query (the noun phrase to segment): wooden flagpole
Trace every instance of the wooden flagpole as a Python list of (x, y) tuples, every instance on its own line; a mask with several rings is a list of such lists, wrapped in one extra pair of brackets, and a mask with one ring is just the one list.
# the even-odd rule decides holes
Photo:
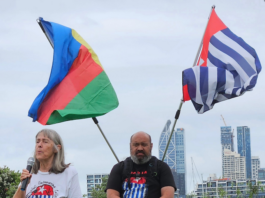
[[(175, 120), (169, 137), (164, 153), (162, 159), (162, 161), (164, 161), (169, 145), (174, 131), (175, 129), (176, 124), (179, 117), (182, 106), (184, 102), (183, 98), (182, 98), (180, 103), (179, 108), (176, 113), (175, 118)], [(203, 39), (208, 25), (211, 14), (213, 10), (214, 8), (215, 10), (215, 5), (213, 5), (211, 9), (210, 16), (209, 14), (208, 20), (204, 33), (202, 37), (201, 42), (198, 49), (193, 65), (194, 66), (196, 66), (196, 63), (200, 54), (203, 42)]]
[[(97, 126), (102, 135), (109, 147), (117, 161), (118, 163), (119, 161), (119, 160), (116, 154), (110, 144), (102, 130), (98, 123), (98, 121), (96, 117), (94, 117), (92, 118), (94, 122)], [(52, 48), (54, 48), (54, 46), (51, 40), (47, 34), (41, 23), (39, 19), (36, 20), (40, 27), (44, 33), (50, 44), (51, 44)]]

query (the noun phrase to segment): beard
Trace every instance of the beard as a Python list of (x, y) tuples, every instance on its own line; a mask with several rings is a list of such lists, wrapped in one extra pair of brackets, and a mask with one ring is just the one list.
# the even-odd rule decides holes
[(144, 157), (139, 159), (136, 155), (131, 155), (131, 157), (132, 161), (136, 164), (144, 164), (148, 162), (151, 158), (152, 157), (151, 154), (150, 155), (146, 156), (148, 155), (144, 155)]

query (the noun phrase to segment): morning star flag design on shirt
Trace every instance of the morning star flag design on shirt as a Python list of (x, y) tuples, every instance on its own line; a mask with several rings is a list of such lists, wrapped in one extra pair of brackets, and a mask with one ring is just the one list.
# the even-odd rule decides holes
[(203, 46), (196, 66), (192, 68), (183, 71), (183, 100), (185, 101), (192, 100), (194, 106), (198, 113), (203, 113), (213, 108), (214, 104), (223, 101), (240, 96), (246, 92), (251, 90), (256, 84), (258, 75), (261, 70), (261, 65), (258, 56), (253, 48), (247, 44), (244, 40), (232, 33), (220, 19), (216, 14), (213, 8), (203, 40)]
[(31, 195), (28, 196), (28, 198), (54, 198), (54, 193), (53, 188), (49, 185), (44, 185), (42, 186), (38, 186), (35, 191), (32, 192)]
[(124, 191), (123, 198), (144, 198), (146, 194), (147, 190), (146, 181), (145, 177), (132, 177), (131, 176), (130, 181), (131, 188), (129, 188), (128, 184), (128, 180), (127, 178), (123, 184), (123, 189)]
[(89, 118), (103, 115), (114, 109), (118, 106), (118, 99), (109, 79), (100, 63), (98, 57), (92, 49), (76, 31), (70, 28), (51, 22), (45, 21), (40, 17), (40, 22), (54, 48), (53, 62), (50, 77), (47, 85), (40, 93), (34, 101), (29, 111), (28, 115), (33, 118), (33, 120), (45, 125), (53, 124), (70, 120)]

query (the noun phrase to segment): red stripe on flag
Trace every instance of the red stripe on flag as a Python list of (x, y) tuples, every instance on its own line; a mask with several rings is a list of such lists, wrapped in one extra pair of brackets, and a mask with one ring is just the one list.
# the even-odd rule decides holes
[(188, 91), (188, 85), (184, 85), (183, 88), (183, 100), (185, 101), (189, 101), (190, 99), (190, 97)]
[(220, 19), (217, 15), (214, 9), (213, 9), (207, 26), (203, 40), (203, 46), (202, 50), (201, 55), (198, 61), (197, 65), (199, 64), (200, 58), (203, 60), (204, 61), (202, 65), (200, 66), (207, 66), (208, 51), (209, 45), (210, 40), (213, 35), (219, 31), (220, 31), (227, 28), (227, 27)]
[(103, 71), (102, 67), (99, 65), (92, 59), (91, 54), (85, 46), (81, 45), (79, 51), (78, 56), (73, 63), (68, 73), (61, 83), (54, 87), (47, 95), (40, 106), (38, 110), (38, 122), (44, 125), (46, 124), (50, 116), (54, 110), (60, 110), (64, 109), (73, 98), (88, 84), (97, 76)]

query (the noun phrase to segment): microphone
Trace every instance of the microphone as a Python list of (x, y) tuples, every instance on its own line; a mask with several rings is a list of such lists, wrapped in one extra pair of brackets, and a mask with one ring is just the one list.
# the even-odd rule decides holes
[[(30, 157), (27, 162), (27, 167), (26, 168), (29, 172), (30, 173), (32, 169), (33, 163), (34, 165), (35, 159), (32, 157)], [(21, 190), (24, 191), (25, 191), (26, 187), (28, 183), (29, 178), (28, 177), (22, 181)]]

